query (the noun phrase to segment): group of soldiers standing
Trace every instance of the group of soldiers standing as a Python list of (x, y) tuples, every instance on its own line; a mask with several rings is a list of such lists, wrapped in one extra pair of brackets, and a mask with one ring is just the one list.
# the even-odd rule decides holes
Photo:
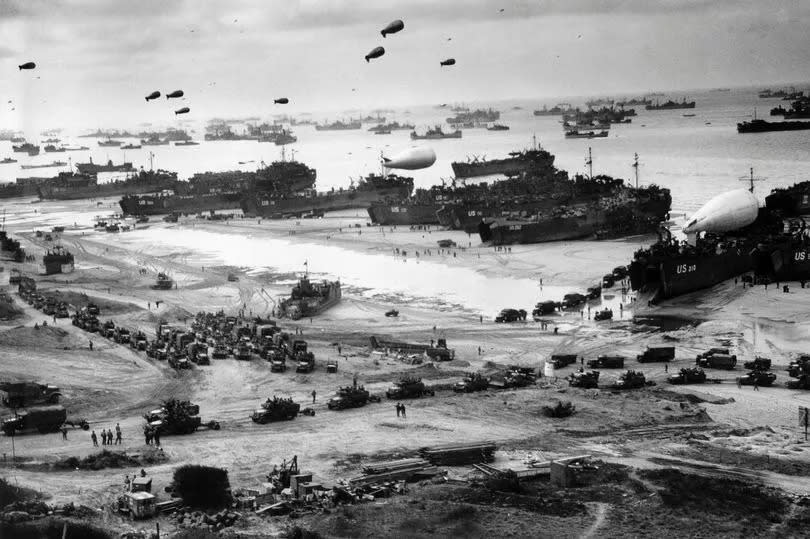
[[(115, 427), (115, 437), (111, 429), (101, 429), (100, 434), (102, 442), (102, 445), (118, 445), (123, 443), (122, 438), (122, 434), (120, 424), (117, 423)], [(94, 447), (99, 447), (98, 436), (94, 429), (91, 433), (91, 439)], [(65, 432), (62, 437), (66, 438)]]

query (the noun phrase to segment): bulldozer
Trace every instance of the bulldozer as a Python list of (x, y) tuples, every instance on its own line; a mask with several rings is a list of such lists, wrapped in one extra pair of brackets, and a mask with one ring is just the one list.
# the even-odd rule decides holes
[(621, 390), (624, 389), (635, 389), (643, 387), (647, 384), (645, 376), (643, 372), (631, 370), (628, 370), (621, 375), (617, 381), (613, 384), (612, 388)]
[(434, 391), (426, 387), (420, 378), (410, 377), (406, 376), (397, 381), (394, 385), (387, 389), (386, 394), (387, 398), (392, 399), (418, 398), (427, 395), (431, 396), (436, 395)]
[(489, 385), (489, 379), (480, 373), (467, 373), (464, 379), (454, 384), (453, 389), (454, 392), (463, 393), (474, 392), (486, 390)]
[(703, 369), (697, 367), (693, 368), (682, 368), (679, 373), (671, 375), (666, 379), (671, 384), (679, 385), (690, 384), (698, 384), (706, 382), (707, 377)]
[(597, 388), (600, 374), (600, 372), (595, 370), (587, 371), (580, 370), (571, 374), (567, 377), (570, 387), (579, 387), (587, 389)]
[(265, 402), (261, 404), (261, 408), (254, 411), (250, 418), (255, 422), (261, 424), (265, 424), (269, 422), (294, 419), (298, 414), (300, 410), (300, 404), (296, 403), (290, 398), (279, 398), (274, 396), (272, 400), (269, 397)]
[(62, 395), (58, 387), (50, 384), (40, 384), (32, 382), (6, 382), (0, 384), (0, 395), (2, 395), (2, 403), (7, 406), (15, 408), (30, 405), (46, 403), (51, 404), (57, 404)]

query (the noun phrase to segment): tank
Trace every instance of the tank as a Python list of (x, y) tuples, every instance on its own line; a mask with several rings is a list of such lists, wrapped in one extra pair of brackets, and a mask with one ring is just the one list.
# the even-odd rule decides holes
[(251, 419), (255, 422), (261, 424), (265, 424), (269, 422), (294, 419), (298, 414), (300, 410), (300, 404), (296, 403), (290, 398), (279, 398), (274, 396), (272, 400), (268, 398), (261, 406), (261, 408), (253, 412)]
[(578, 387), (588, 389), (593, 388), (597, 388), (600, 374), (600, 371), (578, 371), (569, 375), (567, 379), (571, 387)]
[(169, 290), (173, 288), (175, 282), (165, 273), (161, 272), (157, 275), (155, 284), (151, 287), (154, 289), (161, 290)]
[(759, 370), (753, 370), (740, 377), (739, 381), (741, 385), (754, 385), (766, 387), (771, 386), (776, 379), (776, 374), (770, 372)]

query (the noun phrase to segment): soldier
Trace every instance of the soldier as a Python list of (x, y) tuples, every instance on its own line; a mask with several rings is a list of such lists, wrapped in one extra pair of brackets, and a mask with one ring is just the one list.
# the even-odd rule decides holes
[(755, 391), (759, 391), (758, 384), (758, 378), (759, 377), (755, 376), (753, 378), (753, 390)]
[(406, 408), (404, 404), (401, 404), (401, 414), (404, 419), (406, 416)]
[(91, 339), (89, 342), (89, 347), (90, 351), (93, 351), (93, 342)]
[(397, 417), (400, 417), (400, 412), (401, 414), (400, 407), (400, 403), (397, 403), (396, 405), (396, 409)]
[(158, 429), (155, 429), (153, 433), (154, 443), (156, 447), (160, 447), (160, 434)]
[(101, 433), (100, 434), (102, 442), (102, 445), (106, 445), (107, 441), (106, 435), (106, 431), (103, 429), (101, 429)]
[(311, 394), (312, 396), (312, 402), (314, 405), (316, 398), (316, 392), (314, 389)]
[(150, 445), (151, 439), (151, 434), (149, 426), (145, 426), (144, 429), (145, 445)]
[(61, 428), (62, 438), (63, 440), (67, 440), (67, 430), (65, 426), (62, 426)]
[(97, 436), (94, 430), (93, 430), (91, 434), (91, 439), (94, 447), (98, 447), (98, 441)]
[(668, 371), (668, 364), (665, 364), (665, 373), (669, 372)]
[(116, 445), (121, 444), (122, 444), (122, 434), (121, 430), (120, 425), (118, 422), (116, 425), (116, 439), (115, 441)]

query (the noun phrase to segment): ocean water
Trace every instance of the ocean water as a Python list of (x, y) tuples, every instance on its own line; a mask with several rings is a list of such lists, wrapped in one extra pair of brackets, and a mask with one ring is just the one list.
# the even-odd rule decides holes
[[(674, 213), (690, 214), (715, 194), (745, 186), (750, 167), (758, 178), (755, 194), (762, 200), (776, 186), (786, 186), (806, 179), (810, 170), (810, 131), (738, 135), (735, 123), (752, 118), (755, 107), (759, 117), (766, 117), (770, 108), (783, 103), (779, 100), (758, 98), (755, 89), (667, 96), (678, 100), (682, 97), (698, 101), (695, 110), (647, 111), (639, 106), (631, 124), (614, 125), (607, 139), (565, 140), (559, 117), (534, 117), (532, 110), (559, 102), (580, 103), (585, 99), (569, 98), (541, 101), (515, 101), (485, 104), (469, 103), (470, 107), (491, 105), (502, 112), (499, 122), (510, 126), (510, 131), (463, 130), (463, 138), (416, 142), (433, 148), (439, 159), (430, 169), (403, 172), (414, 177), (417, 186), (427, 187), (452, 178), (451, 162), (472, 156), (497, 158), (530, 146), (533, 139), (556, 156), (556, 165), (572, 174), (586, 171), (585, 159), (590, 146), (595, 172), (633, 180), (633, 153), (638, 153), (641, 162), (639, 184), (655, 183), (672, 190)], [(363, 295), (399, 295), (404, 301), (422, 304), (450, 303), (490, 315), (507, 306), (528, 308), (541, 299), (557, 299), (577, 287), (539, 289), (532, 278), (486, 277), (470, 269), (426, 261), (405, 263), (389, 256), (315, 245), (299, 239), (279, 239), (271, 246), (250, 237), (229, 241), (209, 237), (208, 232), (179, 230), (172, 234), (146, 230), (122, 234), (119, 241), (138, 245), (163, 246), (169, 251), (185, 245), (204, 259), (281, 272), (302, 270), (303, 259), (326, 272), (316, 272), (318, 277), (340, 278), (345, 284), (364, 290)], [(54, 169), (20, 170), (18, 165), (68, 159), (121, 162), (124, 158), (138, 166), (149, 166), (149, 152), (153, 152), (156, 167), (177, 171), (182, 179), (203, 170), (255, 169), (259, 162), (279, 159), (282, 150), (276, 145), (251, 141), (205, 142), (189, 147), (158, 146), (128, 151), (99, 147), (95, 139), (64, 136), (64, 144), (91, 146), (89, 151), (35, 156), (14, 153), (21, 163), (0, 166), (0, 180), (13, 181), (16, 176), (47, 176)], [(312, 125), (293, 128), (299, 142), (286, 146), (287, 158), (292, 156), (318, 170), (318, 189), (348, 186), (351, 180), (379, 170), (380, 153), (392, 154), (413, 145), (408, 131), (396, 131), (390, 135), (374, 135), (365, 124), (361, 131), (316, 131)], [(57, 201), (31, 205), (0, 201), (8, 213), (8, 225), (89, 225), (94, 214), (117, 211), (108, 204), (80, 213)], [(387, 114), (388, 120), (415, 123), (419, 132), (453, 114), (449, 108), (418, 107)], [(520, 247), (534, 252), (540, 260), (550, 247), (542, 244)], [(9, 141), (0, 142), (0, 158), (12, 154)], [(204, 125), (196, 126), (194, 138), (201, 141)], [(594, 282), (580, 282), (582, 292)], [(551, 272), (564, 272), (567, 268), (549, 268)], [(332, 115), (331, 120), (349, 115)]]
[[(376, 135), (366, 130), (371, 124), (358, 131), (316, 131), (313, 126), (298, 126), (293, 129), (299, 141), (286, 147), (287, 158), (292, 156), (318, 170), (318, 189), (348, 186), (351, 180), (380, 170), (379, 159), (382, 153), (389, 155), (414, 145), (429, 145), (437, 153), (437, 161), (430, 169), (403, 172), (415, 178), (416, 186), (427, 187), (452, 178), (451, 162), (474, 156), (496, 158), (532, 145), (532, 138), (556, 156), (557, 166), (572, 173), (585, 172), (588, 147), (592, 148), (594, 173), (603, 173), (634, 181), (632, 165), (634, 152), (640, 154), (640, 184), (656, 183), (672, 190), (674, 212), (692, 212), (715, 194), (744, 185), (739, 180), (753, 167), (756, 176), (765, 178), (755, 186), (761, 200), (773, 187), (788, 185), (806, 179), (810, 164), (810, 130), (738, 135), (735, 123), (751, 118), (756, 108), (759, 117), (767, 117), (769, 109), (785, 102), (774, 99), (758, 99), (756, 89), (669, 95), (678, 101), (683, 96), (698, 103), (694, 110), (646, 111), (639, 106), (631, 124), (614, 125), (607, 139), (565, 140), (559, 117), (534, 117), (533, 109), (559, 102), (582, 103), (586, 99), (569, 97), (556, 100), (495, 102), (487, 104), (469, 103), (470, 107), (490, 105), (502, 112), (500, 123), (509, 125), (510, 131), (463, 130), (463, 138), (411, 142), (408, 130), (396, 131), (389, 135)], [(58, 169), (21, 170), (18, 165), (61, 160), (107, 162), (132, 161), (136, 167), (149, 165), (149, 153), (153, 151), (155, 167), (177, 171), (182, 179), (206, 170), (255, 169), (262, 160), (269, 162), (281, 158), (281, 149), (273, 144), (251, 141), (203, 142), (204, 124), (195, 126), (193, 136), (202, 143), (188, 147), (156, 146), (135, 150), (99, 147), (96, 139), (64, 136), (63, 143), (90, 146), (88, 151), (48, 154), (33, 157), (13, 153), (20, 163), (0, 165), (0, 181), (13, 181), (17, 177), (54, 175)], [(386, 114), (389, 120), (414, 123), (420, 132), (454, 114), (449, 108), (417, 107)], [(1, 141), (0, 157), (11, 155), (11, 142)], [(346, 114), (330, 116), (330, 120), (350, 117)], [(683, 113), (694, 113), (695, 117), (683, 117)], [(104, 173), (102, 180), (116, 175)]]

